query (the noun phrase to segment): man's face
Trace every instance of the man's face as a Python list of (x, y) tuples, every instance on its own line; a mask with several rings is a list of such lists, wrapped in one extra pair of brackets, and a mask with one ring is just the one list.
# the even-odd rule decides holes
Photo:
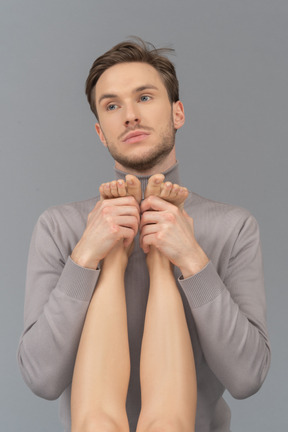
[(184, 115), (182, 102), (170, 103), (166, 89), (157, 70), (147, 63), (121, 63), (106, 70), (99, 79), (94, 90), (99, 122), (95, 127), (102, 142), (107, 148), (116, 162), (115, 167), (124, 170), (129, 169), (130, 172), (146, 172), (152, 169), (162, 171), (170, 167), (176, 160), (174, 145), (175, 141), (175, 130), (181, 127), (184, 122)]

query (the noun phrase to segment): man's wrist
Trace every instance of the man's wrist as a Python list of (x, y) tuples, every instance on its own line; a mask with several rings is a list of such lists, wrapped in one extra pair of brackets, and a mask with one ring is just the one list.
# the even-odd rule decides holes
[(70, 257), (74, 263), (81, 267), (89, 269), (97, 269), (97, 268), (99, 264), (99, 260), (94, 258), (89, 257), (79, 253), (77, 253), (77, 249), (75, 248), (72, 252), (70, 256)]
[(209, 263), (209, 259), (203, 251), (203, 256), (199, 256), (199, 259), (195, 260), (192, 259), (180, 267), (181, 272), (184, 279), (191, 277), (202, 271), (207, 265)]

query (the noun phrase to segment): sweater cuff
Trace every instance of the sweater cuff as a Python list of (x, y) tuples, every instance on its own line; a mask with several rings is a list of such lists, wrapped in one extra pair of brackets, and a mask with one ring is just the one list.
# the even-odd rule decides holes
[(192, 276), (184, 279), (181, 275), (178, 280), (186, 296), (191, 308), (197, 308), (203, 306), (203, 305), (213, 301), (217, 297), (226, 289), (214, 266), (210, 260), (209, 263), (198, 273)]
[(69, 257), (64, 267), (58, 283), (58, 287), (57, 287), (60, 291), (68, 296), (73, 297), (79, 300), (86, 301), (90, 301), (93, 292), (97, 282), (100, 273), (100, 269), (89, 269), (82, 267), (78, 265)]

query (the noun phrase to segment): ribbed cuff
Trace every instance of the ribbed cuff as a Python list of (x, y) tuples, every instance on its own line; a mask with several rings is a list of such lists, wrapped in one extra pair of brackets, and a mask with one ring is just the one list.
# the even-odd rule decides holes
[(57, 288), (62, 292), (67, 295), (83, 301), (89, 301), (91, 297), (96, 284), (100, 273), (100, 269), (96, 269), (96, 270), (84, 268), (78, 265), (69, 257), (67, 261), (60, 277)]
[(212, 301), (222, 293), (225, 287), (214, 266), (211, 261), (204, 267), (204, 269), (195, 275), (185, 279), (180, 276), (178, 280), (186, 296), (191, 308), (197, 308)]

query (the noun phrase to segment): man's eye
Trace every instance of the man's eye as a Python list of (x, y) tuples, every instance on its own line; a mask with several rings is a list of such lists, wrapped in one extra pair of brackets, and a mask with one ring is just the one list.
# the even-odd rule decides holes
[(140, 100), (144, 102), (147, 101), (148, 101), (152, 98), (150, 96), (144, 95), (140, 97)]
[(116, 109), (117, 107), (117, 105), (115, 104), (109, 104), (107, 107), (107, 111), (111, 111)]

